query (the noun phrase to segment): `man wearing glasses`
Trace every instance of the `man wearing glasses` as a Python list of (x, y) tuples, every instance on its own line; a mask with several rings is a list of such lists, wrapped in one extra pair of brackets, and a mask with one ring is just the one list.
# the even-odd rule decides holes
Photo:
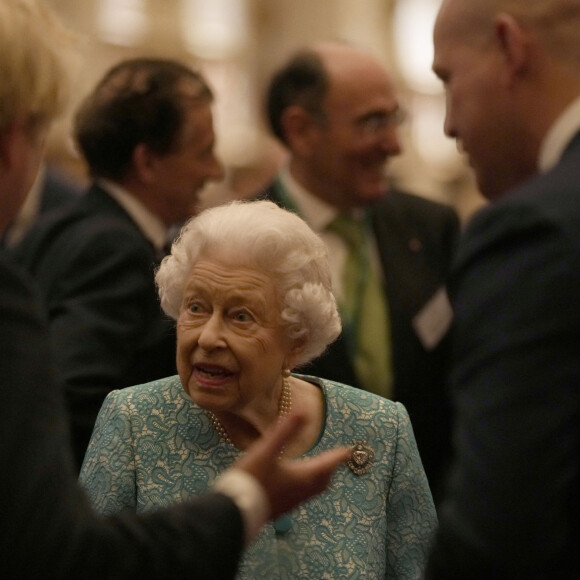
[(450, 411), (444, 389), (451, 317), (444, 286), (459, 232), (459, 222), (452, 208), (396, 190), (389, 185), (386, 168), (390, 159), (402, 152), (398, 128), (405, 116), (389, 74), (375, 58), (355, 46), (334, 42), (323, 42), (301, 49), (273, 74), (265, 99), (270, 130), (289, 151), (289, 161), (261, 195), (299, 213), (326, 242), (330, 257), (334, 287), (343, 320), (343, 333), (327, 352), (304, 371), (353, 385), (404, 403), (411, 415), (419, 449), (436, 502), (439, 484), (448, 459)]

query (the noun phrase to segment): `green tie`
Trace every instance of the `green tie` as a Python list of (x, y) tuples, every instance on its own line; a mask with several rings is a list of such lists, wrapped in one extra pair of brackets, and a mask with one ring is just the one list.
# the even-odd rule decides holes
[(362, 385), (366, 390), (388, 398), (392, 397), (392, 377), (390, 347), (390, 328), (384, 292), (381, 281), (371, 266), (369, 241), (365, 232), (365, 222), (341, 213), (327, 228), (340, 235), (348, 247), (348, 252), (343, 275), (343, 302), (340, 306), (343, 318), (344, 331), (348, 346), (354, 354), (354, 365), (356, 373)]

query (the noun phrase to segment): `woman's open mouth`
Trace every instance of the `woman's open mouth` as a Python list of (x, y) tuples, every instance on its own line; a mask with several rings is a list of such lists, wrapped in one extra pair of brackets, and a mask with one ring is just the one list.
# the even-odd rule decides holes
[(224, 367), (217, 365), (198, 363), (193, 366), (193, 372), (195, 380), (202, 386), (219, 386), (227, 382), (230, 378), (234, 376), (234, 373)]

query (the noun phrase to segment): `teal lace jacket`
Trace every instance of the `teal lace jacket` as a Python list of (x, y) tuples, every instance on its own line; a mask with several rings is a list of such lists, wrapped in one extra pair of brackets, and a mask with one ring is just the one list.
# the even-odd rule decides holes
[[(364, 391), (329, 381), (297, 375), (323, 389), (325, 402), (325, 421), (318, 440), (306, 456), (314, 455), (336, 446), (363, 441), (375, 455), (369, 471), (358, 475), (346, 465), (340, 466), (326, 492), (266, 526), (253, 544), (246, 549), (239, 567), (238, 578), (250, 580), (305, 579), (419, 579), (422, 575), (428, 550), (437, 522), (434, 506), (414, 438), (408, 414), (403, 406)], [(82, 469), (81, 480), (97, 510), (106, 515), (128, 510), (146, 512), (207, 491), (221, 472), (235, 461), (241, 452), (220, 439), (204, 410), (198, 407), (184, 391), (177, 376), (109, 393), (101, 409)]]

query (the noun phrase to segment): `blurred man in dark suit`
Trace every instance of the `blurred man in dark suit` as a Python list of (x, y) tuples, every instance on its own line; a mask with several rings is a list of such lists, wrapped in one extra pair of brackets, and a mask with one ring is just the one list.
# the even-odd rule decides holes
[(429, 579), (571, 579), (580, 577), (580, 493), (580, 306), (580, 135), (580, 3), (576, 0), (444, 0), (434, 29), (434, 70), (444, 83), (447, 95), (446, 133), (458, 141), (468, 156), (482, 192), (492, 203), (472, 219), (461, 242), (450, 288), (456, 319), (451, 385), (456, 411), (456, 458), (446, 498), (440, 511), (440, 530), (429, 566)]
[(105, 397), (111, 390), (143, 383), (175, 374), (175, 326), (161, 311), (154, 282), (154, 270), (167, 251), (172, 226), (183, 223), (190, 216), (200, 190), (206, 181), (222, 177), (222, 165), (215, 156), (211, 89), (199, 74), (178, 62), (160, 59), (139, 58), (122, 62), (108, 71), (76, 113), (74, 131), (78, 145), (88, 164), (93, 182), (88, 191), (73, 204), (40, 220), (14, 251), (16, 259), (37, 280), (48, 315), (57, 369), (62, 379), (71, 418), (75, 457), (80, 468), (98, 412)]

